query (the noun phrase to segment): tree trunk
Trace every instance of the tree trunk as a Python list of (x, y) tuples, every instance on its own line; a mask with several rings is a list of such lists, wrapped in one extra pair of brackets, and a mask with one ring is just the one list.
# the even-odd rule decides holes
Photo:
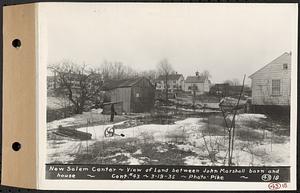
[(166, 91), (165, 93), (166, 97), (166, 103), (168, 106), (168, 76), (166, 73), (165, 78), (166, 76), (165, 80), (166, 80), (165, 84), (166, 88), (165, 87)]

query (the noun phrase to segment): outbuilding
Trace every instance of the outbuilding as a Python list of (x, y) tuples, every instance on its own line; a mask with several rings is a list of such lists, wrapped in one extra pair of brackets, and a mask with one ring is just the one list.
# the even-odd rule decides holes
[(106, 93), (111, 103), (116, 103), (121, 104), (122, 112), (129, 113), (137, 113), (148, 112), (152, 110), (154, 106), (155, 88), (150, 81), (150, 80), (144, 77), (137, 78), (118, 80), (114, 80), (105, 82), (102, 88)]

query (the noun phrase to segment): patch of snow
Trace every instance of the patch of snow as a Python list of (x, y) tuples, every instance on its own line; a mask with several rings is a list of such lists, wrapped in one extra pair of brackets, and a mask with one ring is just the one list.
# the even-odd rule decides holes
[(156, 151), (160, 153), (166, 152), (169, 150), (166, 148), (161, 147), (163, 146), (158, 146), (156, 149)]
[[(57, 120), (50, 122), (47, 123), (47, 130), (57, 129), (60, 124), (63, 127), (73, 126), (80, 125), (86, 125), (89, 123), (101, 122), (105, 123), (109, 123), (110, 117), (110, 115), (106, 115), (101, 113), (102, 109), (95, 109), (88, 112), (83, 112), (82, 114), (78, 114), (68, 118)], [(125, 117), (118, 115), (116, 115), (115, 118), (116, 121), (122, 121), (126, 119)]]
[(188, 156), (184, 158), (184, 163), (187, 165), (208, 165), (210, 162), (210, 160), (202, 160), (197, 157), (193, 156)]
[(176, 145), (178, 149), (185, 151), (193, 151), (194, 150), (193, 146), (192, 146), (188, 144), (178, 144), (180, 145)]
[(137, 155), (142, 154), (142, 153), (141, 149), (138, 149), (137, 151), (132, 154)]
[[(76, 129), (79, 131), (86, 132), (92, 134), (92, 139), (99, 140), (103, 140), (105, 138), (104, 133), (105, 129), (110, 128), (108, 127), (113, 127), (115, 125), (119, 125), (124, 123), (124, 121), (121, 122), (107, 125), (102, 125), (87, 127), (83, 127)], [(117, 129), (115, 133), (120, 134), (118, 130)], [(117, 137), (119, 136), (114, 136)]]
[(219, 103), (203, 103), (207, 106), (206, 107), (215, 109), (219, 109)]
[(54, 163), (52, 162), (60, 163), (64, 163), (72, 162), (75, 158), (76, 154), (81, 154), (87, 150), (87, 146), (91, 145), (96, 141), (87, 141), (89, 142), (84, 141), (69, 139), (71, 140), (48, 140), (48, 145), (47, 149), (48, 153), (47, 159), (47, 163)]
[[(114, 125), (125, 124), (122, 122), (106, 125), (100, 125), (89, 127), (82, 127), (78, 129), (79, 131), (91, 133), (93, 140), (88, 141), (89, 145), (97, 141), (102, 141), (107, 140), (111, 141), (123, 139), (120, 134), (125, 135), (125, 138), (133, 138), (141, 140), (147, 143), (159, 142), (164, 143), (174, 143), (178, 149), (195, 153), (198, 156), (188, 156), (184, 158), (185, 165), (223, 165), (227, 163), (221, 160), (227, 156), (227, 152), (228, 136), (204, 136), (209, 150), (218, 150), (217, 157), (219, 163), (212, 163), (208, 158), (208, 151), (203, 138), (203, 132), (207, 127), (207, 123), (205, 123), (203, 118), (188, 118), (183, 120), (174, 122), (176, 124), (169, 125), (149, 124), (136, 126), (123, 129), (116, 129), (114, 133), (119, 134), (112, 137), (106, 138), (104, 134), (105, 129)], [(269, 140), (271, 135), (270, 131), (258, 130), (252, 127), (249, 132), (253, 131), (265, 134), (265, 138), (262, 142), (258, 143), (251, 141), (247, 141), (236, 138), (233, 156), (233, 163), (240, 166), (246, 166), (253, 165), (257, 166), (268, 165), (289, 165), (289, 138), (286, 139), (284, 143), (274, 143), (271, 145)], [(82, 141), (67, 139), (62, 140), (48, 140), (48, 163), (58, 162), (65, 163), (70, 162), (75, 159), (74, 154), (84, 152), (86, 148), (86, 143)], [(128, 158), (124, 162), (134, 165), (145, 164), (147, 157), (134, 158), (142, 154), (142, 149), (139, 149), (132, 154), (128, 153), (119, 153), (115, 155), (123, 155)], [(243, 127), (240, 129), (246, 129), (242, 121), (259, 121), (267, 117), (262, 114), (238, 114), (237, 119)], [(76, 121), (75, 117), (51, 122), (52, 125), (67, 124)], [(159, 145), (156, 150), (163, 153), (169, 150)]]
[(47, 99), (47, 108), (52, 109), (60, 109), (65, 107), (70, 106), (70, 104), (68, 100), (68, 99), (63, 98), (55, 97), (48, 96)]
[(76, 120), (75, 117), (69, 117), (71, 118), (67, 118), (53, 121), (49, 123), (47, 123), (47, 128), (50, 129), (55, 129), (59, 127), (60, 125), (65, 126), (72, 126)]
[(253, 114), (245, 113), (243, 114), (238, 114), (236, 117), (238, 121), (245, 121), (249, 120), (247, 121), (251, 120), (256, 121), (261, 119), (265, 119), (267, 118), (266, 115), (262, 114)]
[(196, 124), (201, 123), (199, 122), (203, 119), (199, 118), (188, 118), (180, 121), (176, 121), (175, 124), (183, 125), (187, 125)]
[(132, 165), (139, 165), (144, 163), (144, 161), (142, 160), (140, 160), (136, 158), (132, 157), (130, 153), (119, 153), (115, 154), (116, 156), (121, 155), (123, 155), (127, 157), (128, 159), (125, 161), (130, 163), (127, 164)]
[(140, 159), (145, 160), (150, 160), (150, 158), (148, 157), (139, 157)]

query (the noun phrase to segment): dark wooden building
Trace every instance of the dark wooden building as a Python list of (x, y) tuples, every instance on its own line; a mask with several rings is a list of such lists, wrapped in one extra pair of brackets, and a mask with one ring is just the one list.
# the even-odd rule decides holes
[(223, 96), (222, 97), (228, 96), (229, 90), (229, 84), (227, 83), (224, 83), (220, 84), (216, 84), (211, 87), (209, 93), (213, 95)]
[[(233, 97), (237, 97), (239, 96), (243, 86), (242, 85), (238, 85), (234, 86), (235, 85), (230, 85), (227, 83), (223, 83), (221, 84), (216, 84), (210, 88), (210, 94), (219, 96), (224, 97), (230, 96)], [(243, 96), (251, 96), (251, 91), (250, 87), (246, 86), (244, 86), (243, 91)]]
[(107, 94), (111, 103), (115, 103), (122, 104), (122, 111), (126, 113), (135, 113), (148, 112), (153, 109), (154, 106), (155, 88), (149, 80), (149, 79), (142, 77), (138, 78), (119, 80), (109, 81), (105, 83), (102, 88)]

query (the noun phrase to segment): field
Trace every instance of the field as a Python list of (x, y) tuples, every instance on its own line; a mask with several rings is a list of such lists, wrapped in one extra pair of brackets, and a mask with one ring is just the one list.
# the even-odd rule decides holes
[[(101, 114), (101, 109), (94, 110), (77, 115), (64, 119), (48, 122), (47, 125), (48, 150), (47, 163), (56, 163), (101, 164), (162, 165), (227, 165), (228, 159), (228, 132), (225, 126), (224, 119), (221, 113), (216, 110), (201, 112), (196, 111), (192, 112), (188, 109), (179, 110), (176, 107), (176, 112), (172, 112), (170, 106), (167, 112), (161, 115), (149, 114), (141, 114), (117, 115), (113, 123), (109, 123), (109, 116)], [(262, 114), (252, 114), (242, 113), (237, 115), (236, 120), (236, 129), (232, 164), (240, 166), (262, 166), (289, 165), (289, 123), (275, 120)], [(86, 133), (90, 133), (92, 136), (90, 140), (81, 140), (66, 136), (61, 136), (54, 134), (58, 127), (67, 128)], [(115, 132), (113, 136), (105, 136), (104, 131), (113, 127), (115, 128)]]

